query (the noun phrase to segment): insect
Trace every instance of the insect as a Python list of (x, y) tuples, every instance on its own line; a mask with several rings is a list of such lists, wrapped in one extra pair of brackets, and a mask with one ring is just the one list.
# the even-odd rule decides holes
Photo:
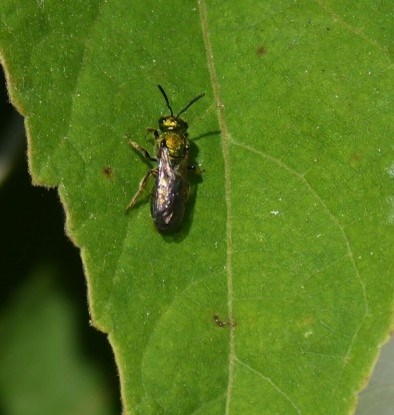
[(127, 207), (126, 212), (134, 206), (143, 193), (151, 176), (155, 176), (155, 183), (151, 195), (151, 216), (155, 225), (160, 232), (171, 232), (177, 230), (182, 223), (189, 193), (188, 169), (197, 170), (197, 166), (189, 165), (189, 155), (188, 124), (179, 116), (206, 94), (201, 93), (191, 100), (176, 116), (170, 105), (169, 100), (163, 88), (158, 85), (160, 91), (171, 114), (158, 119), (159, 129), (149, 127), (147, 131), (153, 133), (155, 141), (155, 151), (156, 157), (151, 156), (147, 150), (134, 141), (129, 141), (129, 144), (149, 161), (157, 162), (158, 166), (149, 170), (140, 182), (138, 190)]

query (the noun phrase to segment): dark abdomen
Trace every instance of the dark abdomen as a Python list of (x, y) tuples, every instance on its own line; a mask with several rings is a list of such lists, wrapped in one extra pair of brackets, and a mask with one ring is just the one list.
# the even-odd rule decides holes
[(168, 232), (175, 231), (181, 224), (184, 218), (189, 186), (188, 182), (181, 176), (177, 174), (171, 175), (172, 177), (160, 180), (160, 172), (156, 179), (151, 201), (151, 216), (158, 230), (162, 232)]

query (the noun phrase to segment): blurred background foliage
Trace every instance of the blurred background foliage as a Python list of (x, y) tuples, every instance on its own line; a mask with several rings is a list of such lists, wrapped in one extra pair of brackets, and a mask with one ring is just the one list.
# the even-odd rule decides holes
[(121, 414), (117, 373), (113, 355), (105, 335), (90, 327), (85, 284), (79, 252), (64, 234), (64, 214), (56, 190), (32, 186), (26, 159), (26, 143), (22, 119), (8, 102), (4, 75), (1, 70), (0, 79), (0, 210), (1, 231), (0, 246), (1, 270), (0, 311), (0, 414), (41, 414)]

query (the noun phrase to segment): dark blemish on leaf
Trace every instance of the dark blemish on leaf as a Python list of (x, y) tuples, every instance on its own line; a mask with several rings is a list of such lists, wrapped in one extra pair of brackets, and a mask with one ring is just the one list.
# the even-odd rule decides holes
[(356, 167), (357, 167), (362, 160), (363, 159), (363, 155), (359, 152), (355, 152), (350, 155), (350, 165), (355, 168)]
[(108, 178), (112, 178), (113, 172), (112, 167), (109, 166), (105, 166), (102, 171), (103, 171), (103, 174)]
[(226, 327), (234, 328), (236, 325), (236, 323), (230, 319), (226, 321), (221, 320), (219, 316), (215, 314), (213, 317), (213, 319), (216, 325), (221, 328)]
[(256, 51), (258, 56), (260, 57), (264, 56), (267, 52), (266, 48), (262, 45), (263, 46), (258, 47)]
[(218, 315), (214, 315), (213, 318), (214, 321), (218, 327), (224, 327), (228, 324), (227, 323), (221, 320), (220, 319)]
[(355, 153), (352, 153), (350, 159), (351, 157), (351, 160), (355, 161), (359, 161), (363, 158), (362, 157), (361, 153), (357, 152), (353, 152)]

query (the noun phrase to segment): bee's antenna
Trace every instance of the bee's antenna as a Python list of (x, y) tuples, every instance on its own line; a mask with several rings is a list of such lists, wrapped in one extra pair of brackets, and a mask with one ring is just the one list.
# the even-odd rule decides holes
[(201, 93), (190, 101), (188, 105), (177, 114), (176, 117), (177, 118), (184, 112), (193, 104), (198, 100), (204, 96), (205, 94), (206, 93)]
[(164, 90), (161, 85), (157, 85), (163, 96), (167, 105), (167, 106), (170, 111), (172, 117), (173, 115), (173, 111), (169, 103), (168, 97), (167, 96)]

